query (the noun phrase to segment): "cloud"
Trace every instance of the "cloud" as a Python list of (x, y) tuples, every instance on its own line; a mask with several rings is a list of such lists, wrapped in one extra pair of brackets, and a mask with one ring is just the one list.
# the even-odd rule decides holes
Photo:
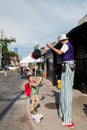
[(33, 44), (34, 45), (36, 40), (38, 41), (41, 46), (45, 45), (46, 43), (56, 41), (57, 38), (60, 33), (66, 33), (76, 26), (79, 20), (86, 14), (87, 10), (87, 2), (86, 0), (80, 1), (82, 0), (65, 0), (67, 1), (61, 0), (7, 0), (9, 1), (4, 0), (0, 0), (0, 30), (3, 29), (5, 33), (6, 36), (9, 37), (11, 36), (16, 38), (16, 43), (12, 45), (17, 46), (21, 49), (26, 43), (26, 46), (30, 46), (31, 51), (32, 49)]

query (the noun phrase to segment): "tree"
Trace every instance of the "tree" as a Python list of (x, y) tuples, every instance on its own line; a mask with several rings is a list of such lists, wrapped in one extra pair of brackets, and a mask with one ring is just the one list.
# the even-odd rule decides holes
[(8, 38), (2, 38), (1, 36), (0, 40), (0, 44), (2, 47), (2, 53), (4, 50), (4, 52), (8, 51), (8, 45), (12, 43), (12, 42), (16, 42), (16, 39), (11, 37), (10, 39)]
[[(9, 56), (9, 52), (8, 47), (12, 42), (16, 42), (16, 39), (11, 37), (12, 38), (8, 38), (4, 37), (1, 33), (0, 44), (1, 48), (2, 46), (2, 67), (4, 67), (8, 62)], [(3, 32), (2, 31), (2, 33), (3, 33)]]

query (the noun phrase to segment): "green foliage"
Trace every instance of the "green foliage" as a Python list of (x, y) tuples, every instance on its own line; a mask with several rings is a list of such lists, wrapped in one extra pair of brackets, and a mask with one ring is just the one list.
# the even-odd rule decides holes
[(16, 52), (10, 51), (9, 52), (9, 56), (12, 57), (16, 57), (14, 56), (18, 57), (18, 54), (14, 53)]
[(8, 50), (8, 46), (13, 42), (16, 42), (16, 39), (11, 37), (12, 38), (5, 38), (1, 37), (0, 40), (0, 44), (2, 47), (2, 67), (3, 67), (7, 64), (8, 64), (10, 60), (9, 61), (9, 57), (13, 57), (12, 56), (14, 57), (15, 56), (19, 57), (18, 56), (15, 52), (11, 52)]
[(8, 47), (8, 45), (12, 43), (12, 42), (16, 42), (16, 39), (11, 37), (10, 39), (8, 38), (0, 38), (0, 43), (2, 46), (3, 48), (3, 46)]
[(10, 39), (8, 38), (2, 38), (1, 36), (0, 40), (0, 44), (2, 47), (2, 53), (7, 53), (8, 51), (8, 45), (12, 43), (12, 42), (16, 42), (16, 39), (11, 37)]

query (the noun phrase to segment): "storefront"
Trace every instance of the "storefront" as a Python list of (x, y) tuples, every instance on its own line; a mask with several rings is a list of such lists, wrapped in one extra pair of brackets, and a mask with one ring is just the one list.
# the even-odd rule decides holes
[(75, 52), (75, 56), (76, 68), (75, 75), (74, 88), (81, 90), (83, 93), (87, 93), (87, 22), (86, 22), (82, 24), (73, 29), (68, 33), (67, 34), (68, 38), (69, 37), (71, 43), (73, 44)]
[[(73, 44), (74, 48), (74, 54), (76, 66), (75, 75), (74, 86), (72, 86), (76, 89), (80, 90), (82, 92), (87, 94), (87, 22), (83, 22), (84, 20), (79, 21), (81, 22), (80, 25), (79, 25), (71, 30), (71, 31), (68, 32), (67, 35), (69, 38), (71, 43)], [(55, 53), (50, 49), (43, 54), (45, 59), (46, 65), (47, 74), (47, 78), (52, 81), (53, 85), (56, 85), (58, 77), (59, 79), (61, 75), (61, 63), (60, 56), (56, 55), (56, 53)], [(62, 46), (57, 44), (53, 46), (57, 47), (55, 48), (59, 48)], [(87, 19), (87, 16), (86, 17)]]

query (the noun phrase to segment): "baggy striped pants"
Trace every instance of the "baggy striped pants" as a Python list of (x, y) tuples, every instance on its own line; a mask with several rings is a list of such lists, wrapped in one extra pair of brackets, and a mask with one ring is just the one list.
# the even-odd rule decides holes
[[(67, 124), (71, 123), (72, 119), (72, 104), (73, 90), (74, 76), (75, 69), (72, 70), (71, 67), (72, 67), (70, 63), (66, 63), (65, 65), (66, 69), (65, 72), (62, 72), (61, 79), (61, 89), (60, 93), (59, 108), (59, 115), (62, 119), (63, 123)], [(74, 63), (73, 64), (74, 66)]]

